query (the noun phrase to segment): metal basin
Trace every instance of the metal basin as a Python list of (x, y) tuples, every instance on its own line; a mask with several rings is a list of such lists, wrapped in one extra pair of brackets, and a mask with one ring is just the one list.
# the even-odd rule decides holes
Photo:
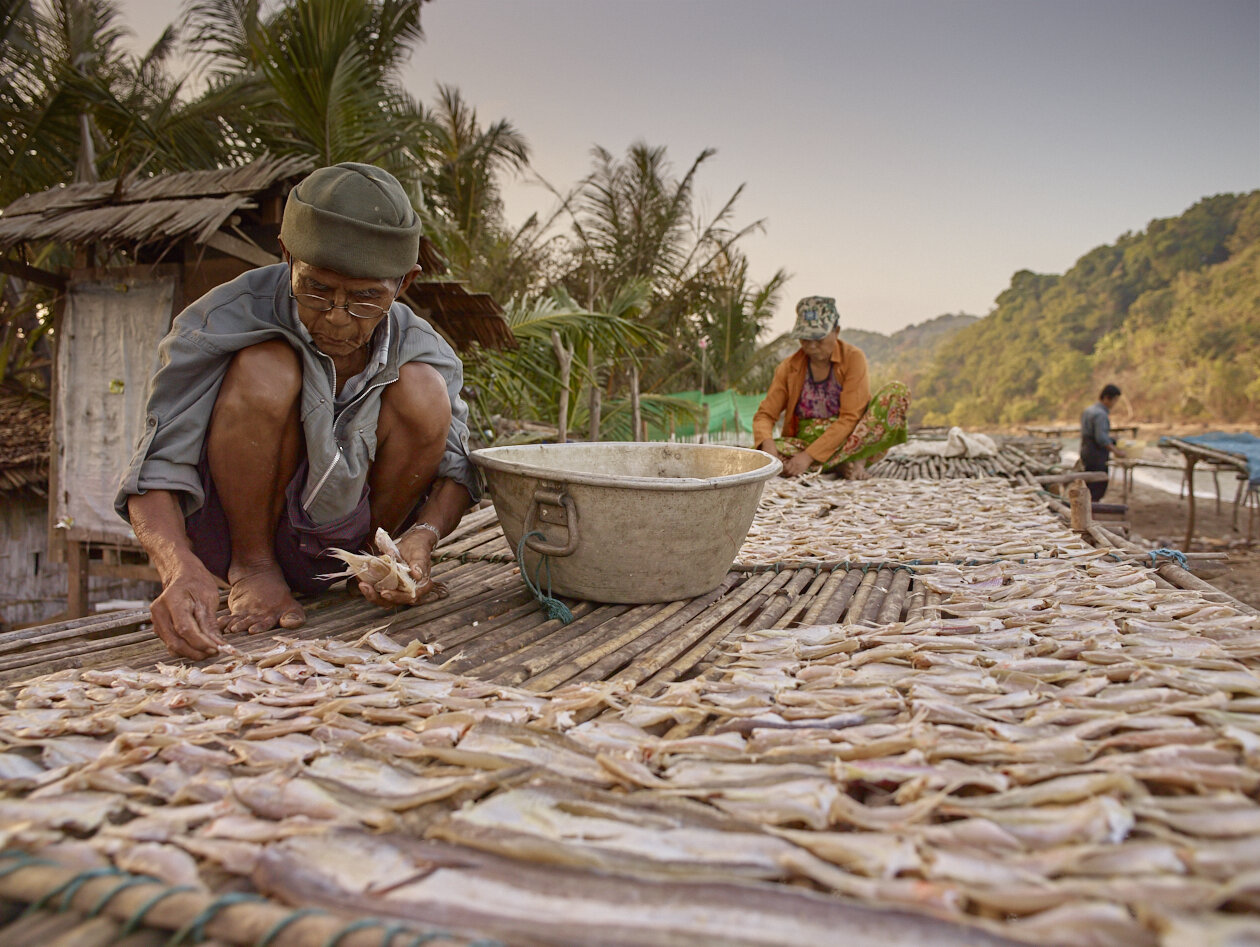
[[(603, 442), (487, 448), (471, 453), (472, 461), (484, 471), (498, 518), (515, 553), (524, 535), (523, 560), (530, 577), (536, 576), (541, 557), (546, 556), (553, 592), (581, 599), (613, 603), (646, 603), (674, 601), (707, 593), (722, 581), (750, 527), (765, 481), (781, 471), (781, 462), (762, 451), (735, 447), (660, 443)], [(545, 590), (546, 568), (541, 572)]]

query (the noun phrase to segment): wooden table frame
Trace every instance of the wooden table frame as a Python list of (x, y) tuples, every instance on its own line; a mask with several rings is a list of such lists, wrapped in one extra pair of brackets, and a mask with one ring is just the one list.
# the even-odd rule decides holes
[[(1214, 466), (1214, 474), (1225, 468), (1236, 470), (1241, 479), (1248, 479), (1250, 474), (1249, 463), (1245, 456), (1215, 449), (1170, 436), (1160, 437), (1159, 447), (1169, 447), (1179, 450), (1184, 457), (1188, 505), (1187, 524), (1183, 551), (1189, 552), (1195, 523), (1196, 509), (1193, 479), (1194, 469), (1197, 463), (1203, 462)], [(1239, 500), (1245, 498), (1250, 504), (1254, 490), (1249, 489), (1245, 492), (1240, 488), (1235, 497), (1235, 525), (1237, 521), (1237, 507)], [(1248, 525), (1248, 546), (1253, 542), (1253, 530), (1254, 510), (1249, 510)], [(1218, 504), (1220, 494), (1218, 482), (1217, 490)]]

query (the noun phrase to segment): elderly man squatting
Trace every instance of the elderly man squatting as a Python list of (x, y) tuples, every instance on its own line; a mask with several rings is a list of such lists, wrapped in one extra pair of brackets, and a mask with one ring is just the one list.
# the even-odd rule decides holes
[[(798, 301), (796, 323), (789, 335), (800, 342), (799, 350), (778, 364), (767, 395), (760, 405), (753, 422), (754, 441), (760, 449), (783, 460), (783, 477), (797, 477), (813, 467), (827, 473), (840, 472), (848, 479), (865, 479), (865, 461), (880, 458), (890, 447), (907, 441), (906, 420), (909, 404), (909, 389), (901, 382), (890, 382), (871, 396), (866, 357), (860, 349), (839, 339), (839, 316), (833, 297), (809, 296)], [(773, 438), (773, 427), (785, 413), (781, 438)]]
[[(157, 568), (164, 589), (151, 607), (154, 629), (174, 654), (201, 659), (219, 650), (225, 633), (299, 627), (306, 616), (293, 594), (322, 592), (344, 564), (324, 554), (329, 547), (363, 549), (380, 526), (392, 533), (414, 522), (397, 544), (418, 584), (414, 595), (359, 583), (364, 597), (382, 606), (414, 604), (430, 590), (431, 551), (479, 495), (478, 481), (467, 454), (467, 409), (460, 397), (463, 365), (445, 341), (397, 298), (417, 277), (420, 221), (404, 189), (392, 175), (374, 166), (346, 163), (314, 171), (289, 192), (279, 237), (285, 262), (252, 270), (204, 295), (176, 317), (160, 347), (145, 427), (115, 502)], [(216, 619), (220, 580), (229, 583), (228, 614)]]

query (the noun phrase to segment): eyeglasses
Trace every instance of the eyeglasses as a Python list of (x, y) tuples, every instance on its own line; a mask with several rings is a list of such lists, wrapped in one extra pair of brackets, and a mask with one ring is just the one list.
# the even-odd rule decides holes
[(291, 270), (289, 296), (303, 307), (316, 312), (329, 312), (336, 309), (344, 309), (352, 316), (365, 320), (377, 318), (386, 313), (396, 298), (398, 290), (396, 289), (391, 297), (390, 304), (385, 306), (364, 302), (350, 302), (340, 305), (335, 304), (332, 300), (318, 295), (305, 293), (294, 293), (292, 286), (292, 272)]
[(295, 293), (290, 289), (290, 298), (294, 299), (303, 307), (316, 312), (327, 312), (337, 309), (344, 309), (351, 315), (357, 318), (366, 320), (380, 317), (387, 312), (389, 307), (363, 302), (354, 302), (338, 305), (331, 300), (317, 295), (301, 293)]

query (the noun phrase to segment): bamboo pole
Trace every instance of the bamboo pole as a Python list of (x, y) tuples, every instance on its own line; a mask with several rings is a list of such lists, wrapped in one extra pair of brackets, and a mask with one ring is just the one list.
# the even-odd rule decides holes
[(558, 330), (552, 329), (550, 333), (551, 344), (557, 360), (561, 385), (558, 406), (558, 430), (557, 439), (559, 443), (567, 443), (569, 403), (571, 395), (571, 373), (573, 352), (563, 341)]
[[(548, 691), (565, 683), (613, 657), (623, 648), (633, 642), (656, 623), (672, 616), (686, 606), (689, 600), (681, 600), (659, 606), (650, 606), (646, 608), (641, 620), (599, 643), (595, 647), (577, 652), (572, 658), (524, 682), (524, 686), (532, 690)], [(618, 666), (618, 662), (613, 661), (613, 667)]]
[(557, 619), (549, 619), (536, 623), (509, 622), (474, 640), (471, 647), (461, 652), (460, 656), (443, 665), (444, 669), (456, 674), (487, 670), (501, 662), (515, 663), (523, 650), (565, 628), (581, 633), (608, 619), (609, 615), (602, 607), (590, 602), (577, 602), (571, 610), (574, 620), (568, 627)]
[(575, 620), (568, 625), (540, 625), (530, 632), (519, 636), (519, 643), (478, 666), (478, 676), (504, 683), (517, 683), (546, 669), (549, 663), (555, 660), (557, 649), (578, 639), (597, 634), (600, 627), (623, 616), (632, 607), (624, 604), (612, 605), (598, 605), (594, 603), (579, 603), (574, 607), (586, 611), (575, 614)]
[(941, 607), (943, 600), (943, 594), (928, 589), (925, 593), (924, 610), (924, 617), (930, 619), (939, 619), (941, 616)]
[(479, 646), (485, 638), (497, 631), (527, 632), (555, 620), (554, 628), (563, 626), (557, 619), (549, 619), (534, 599), (530, 598), (511, 610), (484, 619), (480, 618), (463, 623), (461, 628), (449, 636), (440, 639), (444, 652), (453, 652), (443, 668), (459, 674), (481, 663), (474, 658)]
[(833, 624), (839, 621), (856, 592), (865, 575), (859, 570), (853, 570), (846, 573), (840, 585), (830, 599), (820, 608), (817, 618), (817, 624)]
[(728, 664), (734, 659), (728, 655), (708, 659), (710, 655), (726, 640), (739, 631), (744, 633), (774, 627), (784, 612), (790, 608), (793, 600), (811, 579), (807, 572), (799, 571), (775, 577), (787, 580), (773, 583), (756, 596), (744, 607), (719, 624), (655, 675), (646, 683), (662, 688), (695, 668), (700, 673), (702, 668)]
[[(99, 908), (99, 916), (122, 926), (142, 911), (144, 928), (177, 931), (188, 928), (201, 917), (205, 920), (200, 944), (212, 939), (229, 945), (257, 945), (271, 932), (270, 947), (305, 947), (310, 944), (335, 943), (340, 947), (391, 947), (412, 942), (418, 934), (431, 933), (432, 937), (424, 942), (433, 946), (468, 944), (467, 940), (435, 931), (427, 932), (413, 924), (397, 923), (406, 933), (395, 935), (385, 923), (352, 929), (354, 919), (321, 912), (295, 917), (295, 909), (265, 899), (224, 902), (223, 896), (212, 892), (179, 890), (158, 882), (134, 884), (119, 890), (120, 880), (135, 877), (124, 874), (91, 878), (76, 887), (71, 887), (83, 872), (58, 865), (34, 863), (17, 868), (0, 877), (0, 898), (29, 904), (57, 891), (66, 891), (69, 896), (57, 898), (57, 906), (84, 913)], [(50, 943), (44, 939), (25, 943)]]
[(664, 607), (660, 604), (643, 604), (629, 607), (626, 611), (601, 623), (588, 632), (575, 635), (567, 635), (567, 629), (563, 629), (543, 647), (536, 646), (530, 649), (531, 657), (517, 661), (498, 675), (497, 680), (516, 686), (524, 686), (537, 691), (545, 691), (557, 686), (577, 672), (572, 670), (556, 680), (555, 675), (572, 663), (577, 663), (579, 671), (584, 668), (583, 658), (589, 650), (597, 649), (612, 638), (620, 638), (627, 629), (654, 615)]
[(926, 594), (921, 582), (916, 577), (911, 584), (911, 591), (907, 608), (906, 623), (922, 620)]
[[(1260, 611), (1252, 606), (1233, 597), (1223, 590), (1203, 580), (1171, 561), (1163, 560), (1155, 569), (1159, 576), (1171, 584), (1184, 590), (1198, 591), (1207, 596), (1216, 596), (1212, 600), (1220, 604), (1226, 604), (1245, 614), (1256, 616), (1260, 616)], [(1096, 523), (1091, 529), (1091, 534), (1101, 543), (1141, 553), (1142, 549)]]
[[(25, 652), (0, 660), (0, 674), (17, 669), (56, 664), (58, 669), (80, 666), (79, 658), (101, 652), (103, 642), (99, 639), (76, 638), (73, 642), (31, 652)], [(150, 644), (156, 640), (156, 635), (149, 629), (115, 636), (106, 639), (108, 648), (112, 649), (127, 645)]]
[(632, 364), (630, 369), (631, 379), (631, 403), (632, 425), (632, 440), (637, 441), (641, 440), (641, 432), (642, 420), (640, 398), (639, 374), (637, 364)]
[(1082, 480), (1077, 479), (1072, 481), (1068, 487), (1069, 511), (1070, 528), (1076, 532), (1087, 532), (1092, 522), (1092, 507), (1091, 494)]
[(878, 570), (871, 570), (865, 573), (860, 582), (847, 611), (843, 618), (842, 623), (846, 625), (854, 624), (859, 621), (867, 600), (870, 596), (877, 580)]
[(763, 630), (776, 627), (783, 614), (794, 606), (802, 591), (813, 579), (812, 571), (799, 570), (785, 573), (789, 580), (777, 587), (763, 590), (765, 601), (759, 611), (748, 610), (749, 619), (746, 626), (745, 631)]
[(877, 571), (875, 582), (860, 612), (859, 621), (864, 624), (874, 623), (882, 608), (884, 602), (891, 587), (893, 578), (893, 570), (884, 566)]
[[(740, 613), (751, 603), (759, 608), (769, 596), (761, 594), (784, 584), (789, 576), (785, 574), (753, 575), (661, 644), (633, 675), (641, 682), (636, 690), (653, 695), (674, 678), (667, 673), (693, 646), (731, 616)], [(628, 668), (613, 675), (612, 681), (626, 680), (633, 677)]]
[(149, 611), (147, 607), (115, 612), (96, 614), (88, 617), (53, 623), (36, 625), (0, 633), (0, 654), (24, 650), (32, 645), (71, 638), (79, 638), (92, 635), (135, 628), (150, 621)]
[[(789, 579), (778, 588), (769, 587), (761, 594), (769, 600), (769, 604), (741, 629), (744, 635), (760, 630), (776, 627), (782, 612), (790, 607), (791, 588), (790, 584), (794, 579)], [(736, 654), (710, 649), (709, 653), (693, 667), (695, 676), (711, 680), (719, 679), (724, 671), (734, 665), (738, 659)], [(799, 576), (795, 580), (799, 582)]]
[(705, 595), (691, 600), (683, 610), (671, 616), (646, 632), (636, 643), (643, 646), (640, 654), (647, 655), (646, 659), (637, 660), (605, 677), (610, 680), (632, 682), (637, 685), (660, 669), (664, 665), (655, 663), (656, 653), (654, 649), (681, 629), (687, 627), (717, 601), (722, 598), (741, 580), (729, 572), (720, 587)]
[(897, 622), (901, 616), (907, 592), (911, 584), (912, 576), (910, 572), (905, 570), (900, 570), (894, 575), (889, 592), (875, 619), (878, 624), (891, 624)]
[(1187, 486), (1187, 500), (1188, 504), (1186, 532), (1182, 548), (1188, 552), (1191, 548), (1196, 516), (1196, 510), (1193, 475), (1196, 462), (1195, 454), (1183, 451), (1183, 455), (1185, 459), (1185, 475)]
[(488, 527), (492, 527), (497, 521), (497, 513), (493, 505), (468, 511), (453, 530), (439, 542), (436, 549), (441, 550), (446, 546), (472, 533)]
[(848, 577), (848, 573), (833, 569), (828, 575), (826, 583), (821, 588), (801, 620), (802, 626), (811, 626), (823, 623), (818, 620), (827, 604), (836, 594)]
[(799, 597), (793, 596), (787, 603), (787, 607), (770, 627), (785, 628), (794, 623), (800, 626), (804, 626), (808, 624), (805, 617), (811, 609), (812, 604), (831, 580), (833, 575), (815, 567), (813, 578), (807, 582), (807, 587)]

